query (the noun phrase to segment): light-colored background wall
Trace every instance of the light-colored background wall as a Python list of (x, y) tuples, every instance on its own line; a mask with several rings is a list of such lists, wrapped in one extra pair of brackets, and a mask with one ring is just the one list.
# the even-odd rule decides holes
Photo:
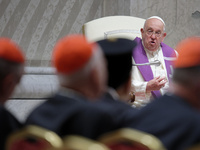
[[(129, 15), (137, 17), (146, 18), (154, 15), (158, 15), (163, 18), (166, 23), (166, 32), (168, 33), (165, 42), (171, 46), (174, 47), (178, 41), (188, 36), (200, 34), (199, 23), (200, 25), (200, 14), (197, 14), (200, 10), (200, 5), (199, 0), (126, 0), (0, 0), (0, 36), (6, 36), (11, 38), (21, 45), (27, 57), (27, 66), (49, 66), (53, 46), (57, 40), (67, 34), (76, 33), (81, 33), (81, 28), (84, 23), (97, 18), (113, 15)], [(196, 14), (192, 14), (198, 11)]]
[[(27, 58), (26, 65), (28, 67), (46, 67), (51, 66), (51, 55), (53, 46), (58, 39), (68, 34), (77, 33), (82, 33), (81, 29), (83, 24), (94, 19), (106, 16), (121, 15), (133, 16), (143, 18), (147, 18), (153, 15), (158, 15), (165, 20), (167, 36), (164, 42), (174, 48), (178, 41), (189, 36), (200, 35), (200, 4), (199, 0), (0, 0), (0, 36), (10, 37), (18, 43), (22, 48)], [(29, 103), (12, 101), (7, 104), (7, 107), (14, 112), (20, 108), (23, 118), (31, 106), (31, 109), (38, 101)], [(45, 75), (41, 74), (40, 77), (48, 80)], [(51, 92), (55, 90), (53, 86), (50, 90)], [(42, 84), (44, 87), (50, 85)], [(34, 80), (34, 76), (30, 78)], [(38, 90), (33, 87), (34, 90)]]

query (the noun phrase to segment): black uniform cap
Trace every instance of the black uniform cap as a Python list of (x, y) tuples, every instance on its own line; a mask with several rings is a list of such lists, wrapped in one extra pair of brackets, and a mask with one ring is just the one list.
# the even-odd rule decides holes
[(108, 81), (108, 86), (113, 88), (116, 89), (125, 83), (129, 78), (131, 74), (132, 66), (132, 53), (136, 45), (136, 42), (132, 41), (132, 40), (120, 38), (115, 38), (117, 39), (106, 39), (98, 41), (97, 42), (100, 46), (102, 49), (107, 60), (108, 76), (109, 76)]

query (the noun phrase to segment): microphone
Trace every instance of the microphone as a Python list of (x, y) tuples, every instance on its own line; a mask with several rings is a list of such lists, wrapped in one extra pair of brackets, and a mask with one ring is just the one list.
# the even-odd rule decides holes
[(154, 65), (158, 66), (162, 63), (158, 60), (155, 60), (155, 61), (147, 63), (137, 64), (132, 64), (132, 66), (139, 66), (150, 65)]

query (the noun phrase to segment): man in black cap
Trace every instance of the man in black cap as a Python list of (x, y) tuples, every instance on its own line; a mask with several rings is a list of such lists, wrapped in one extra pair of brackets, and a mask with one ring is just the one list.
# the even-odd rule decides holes
[(101, 40), (97, 42), (103, 50), (105, 57), (107, 61), (108, 79), (108, 92), (106, 95), (107, 98), (109, 94), (113, 99), (119, 99), (128, 102), (130, 98), (129, 94), (131, 90), (130, 91), (131, 86), (131, 82), (132, 62), (132, 54), (133, 50), (136, 45), (136, 43), (131, 40), (120, 38), (116, 39), (109, 39)]

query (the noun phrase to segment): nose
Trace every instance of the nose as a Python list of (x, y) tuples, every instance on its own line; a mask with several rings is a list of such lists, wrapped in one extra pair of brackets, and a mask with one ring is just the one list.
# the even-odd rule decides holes
[(151, 38), (155, 39), (156, 37), (156, 35), (154, 31), (151, 36)]

